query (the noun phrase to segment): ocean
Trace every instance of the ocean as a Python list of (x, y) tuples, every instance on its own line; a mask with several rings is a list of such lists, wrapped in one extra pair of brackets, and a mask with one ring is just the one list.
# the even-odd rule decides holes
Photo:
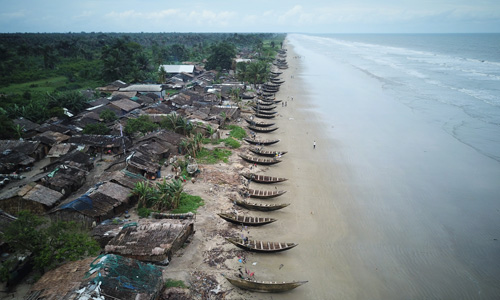
[[(338, 259), (349, 265), (349, 274), (356, 282), (354, 294), (362, 299), (500, 299), (500, 34), (427, 34), (319, 35), (289, 34), (287, 38), (297, 55), (303, 67), (301, 72), (293, 75), (302, 80), (310, 95), (310, 112), (319, 116), (324, 129), (325, 137), (317, 137), (319, 149), (324, 138), (335, 144), (325, 158), (334, 163), (352, 199), (332, 199), (342, 211), (349, 235), (329, 246), (332, 264)], [(348, 288), (332, 283), (337, 291)], [(338, 297), (354, 293), (346, 290)]]

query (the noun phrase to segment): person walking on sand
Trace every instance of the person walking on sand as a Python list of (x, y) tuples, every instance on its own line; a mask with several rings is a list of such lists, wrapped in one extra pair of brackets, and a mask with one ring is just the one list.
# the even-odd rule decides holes
[(316, 141), (314, 141), (313, 144), (313, 149), (317, 148), (316, 147)]

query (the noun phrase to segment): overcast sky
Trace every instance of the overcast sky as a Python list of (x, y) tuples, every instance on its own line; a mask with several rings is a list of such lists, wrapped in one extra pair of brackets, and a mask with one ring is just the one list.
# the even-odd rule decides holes
[(204, 1), (180, 0), (176, 1), (142, 0), (94, 0), (90, 1), (66, 0), (0, 0), (0, 32), (191, 32), (295, 32), (318, 33), (407, 33), (500, 32), (500, 0), (314, 0), (304, 1), (282, 0), (251, 0), (247, 1), (229, 0), (210, 0)]

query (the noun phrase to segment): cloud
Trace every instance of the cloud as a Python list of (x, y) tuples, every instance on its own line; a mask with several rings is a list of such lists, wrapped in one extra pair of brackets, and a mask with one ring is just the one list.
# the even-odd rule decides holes
[(27, 17), (27, 14), (25, 10), (19, 10), (21, 11), (10, 12), (6, 12), (0, 13), (0, 18), (4, 20), (20, 19), (23, 18)]

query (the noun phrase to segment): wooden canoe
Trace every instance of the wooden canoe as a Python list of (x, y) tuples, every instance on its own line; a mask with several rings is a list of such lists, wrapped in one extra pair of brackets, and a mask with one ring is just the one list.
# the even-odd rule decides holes
[(262, 118), (267, 119), (275, 118), (276, 116), (277, 115), (269, 114), (263, 114), (255, 113), (257, 114), (253, 114), (258, 118)]
[(253, 198), (267, 199), (270, 198), (277, 197), (285, 193), (286, 193), (286, 191), (280, 190), (262, 190), (248, 189), (248, 188), (244, 190), (243, 195), (246, 196)]
[(286, 207), (290, 205), (289, 203), (277, 204), (267, 204), (253, 203), (241, 200), (234, 200), (235, 203), (240, 206), (250, 210), (263, 211), (273, 211), (281, 209)]
[(282, 80), (278, 79), (278, 80), (271, 79), (271, 82), (275, 84), (282, 84), (286, 81)]
[(245, 121), (249, 124), (253, 126), (262, 127), (269, 127), (273, 125), (275, 125), (275, 123), (269, 123), (260, 121), (245, 119)]
[(269, 139), (264, 140), (258, 139), (244, 138), (242, 139), (251, 144), (258, 145), (271, 145), (279, 142), (280, 141), (279, 139), (267, 140)]
[(274, 106), (275, 109), (277, 107), (273, 101), (273, 100), (268, 101), (258, 100), (254, 106), (264, 106), (268, 107), (270, 106)]
[(274, 109), (278, 106), (272, 104), (270, 105), (262, 104), (264, 105), (258, 104), (254, 106), (251, 107), (256, 111), (262, 110), (266, 111), (269, 111)]
[(256, 114), (271, 115), (277, 114), (277, 111), (265, 110), (258, 110), (255, 108), (253, 108)]
[(263, 133), (267, 133), (272, 132), (278, 129), (278, 127), (262, 127), (254, 126), (248, 125), (250, 126), (246, 126), (251, 130), (257, 132)]
[(282, 161), (282, 160), (274, 158), (268, 158), (256, 157), (243, 154), (239, 154), (240, 157), (246, 161), (257, 164), (266, 165), (270, 165), (278, 163)]
[(241, 224), (249, 226), (260, 226), (268, 224), (276, 221), (276, 219), (264, 217), (255, 217), (251, 216), (239, 215), (232, 213), (218, 213), (219, 216), (225, 220), (232, 223), (237, 224)]
[(308, 281), (281, 282), (271, 282), (257, 281), (245, 279), (235, 278), (231, 278), (225, 277), (229, 282), (235, 286), (246, 290), (258, 292), (285, 292), (291, 290), (300, 286), (308, 282)]
[(252, 147), (248, 149), (254, 153), (263, 156), (272, 157), (276, 157), (277, 153), (279, 156), (280, 154), (283, 155), (287, 153), (287, 151), (283, 151), (265, 150), (260, 148), (262, 147)]
[(282, 182), (288, 180), (287, 178), (274, 177), (272, 176), (262, 175), (251, 173), (242, 173), (242, 177), (243, 175), (245, 178), (254, 182), (268, 184), (273, 183), (277, 183)]
[(267, 253), (280, 252), (288, 250), (298, 245), (298, 244), (294, 243), (276, 242), (268, 242), (253, 240), (249, 240), (245, 242), (240, 238), (226, 238), (226, 240), (240, 248), (248, 251), (262, 253)]

